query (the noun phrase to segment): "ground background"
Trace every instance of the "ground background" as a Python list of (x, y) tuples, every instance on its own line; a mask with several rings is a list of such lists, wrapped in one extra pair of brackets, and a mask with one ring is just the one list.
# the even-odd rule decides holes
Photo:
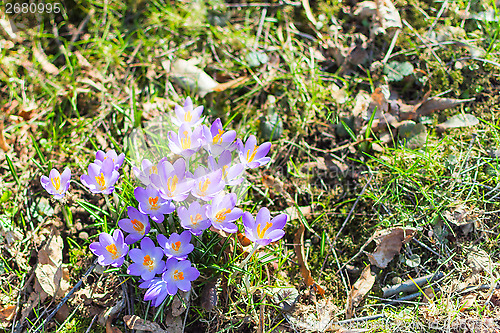
[[(354, 327), (383, 332), (447, 331), (460, 332), (498, 331), (498, 250), (499, 114), (499, 14), (494, 1), (386, 1), (358, 3), (354, 1), (253, 2), (85, 1), (60, 1), (61, 14), (10, 17), (19, 30), (14, 32), (2, 5), (0, 48), (0, 329), (6, 332), (34, 331), (65, 295), (49, 288), (71, 289), (94, 262), (88, 246), (100, 232), (116, 227), (102, 198), (87, 193), (78, 183), (97, 149), (113, 149), (128, 154), (119, 193), (129, 193), (135, 183), (131, 170), (137, 148), (128, 138), (134, 129), (143, 128), (190, 95), (197, 105), (204, 105), (209, 121), (219, 117), (242, 138), (255, 133), (261, 142), (271, 140), (272, 163), (247, 175), (251, 187), (241, 206), (247, 210), (266, 205), (275, 213), (285, 211), (292, 215), (284, 239), (252, 262), (250, 273), (228, 282), (228, 275), (236, 265), (232, 260), (243, 251), (234, 239), (221, 243), (217, 235), (209, 239), (201, 277), (196, 283), (185, 325), (185, 332), (255, 332), (339, 331)], [(169, 304), (156, 310), (141, 301), (143, 292), (119, 270), (95, 271), (84, 281), (82, 291), (41, 331), (94, 332), (116, 329), (128, 332), (122, 316), (134, 314), (176, 332)], [(383, 287), (439, 272), (445, 276), (421, 295), (399, 305), (383, 300)], [(53, 167), (60, 169), (70, 166), (74, 181), (64, 205), (52, 199), (40, 186), (39, 179)], [(389, 264), (382, 269), (366, 255), (377, 251), (374, 238), (381, 232), (405, 231), (395, 236), (380, 254)], [(277, 287), (287, 287), (301, 295), (290, 312), (276, 301)], [(98, 316), (124, 298), (128, 301), (104, 328), (98, 325)], [(303, 281), (307, 271), (297, 256), (302, 250), (313, 280), (326, 291)], [(64, 269), (64, 288), (47, 265), (55, 262)], [(189, 71), (203, 71), (208, 75), (196, 83), (189, 83)], [(384, 314), (384, 318), (345, 323), (341, 320)], [(209, 304), (212, 296), (218, 295), (217, 308)], [(121, 202), (132, 202), (131, 195), (122, 194)], [(484, 285), (479, 291), (465, 288)], [(224, 252), (229, 243), (234, 251)], [(41, 281), (45, 273), (51, 282)]]

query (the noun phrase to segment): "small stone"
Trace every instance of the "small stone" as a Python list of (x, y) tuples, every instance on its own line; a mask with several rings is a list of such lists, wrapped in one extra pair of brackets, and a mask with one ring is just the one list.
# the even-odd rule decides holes
[(79, 233), (78, 237), (83, 240), (88, 240), (89, 236), (87, 232), (83, 231)]

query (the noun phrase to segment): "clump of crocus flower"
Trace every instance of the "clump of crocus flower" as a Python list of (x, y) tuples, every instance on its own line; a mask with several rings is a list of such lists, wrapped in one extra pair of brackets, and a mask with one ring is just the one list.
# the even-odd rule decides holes
[[(178, 290), (187, 291), (191, 289), (191, 283), (199, 277), (200, 273), (188, 259), (195, 246), (191, 242), (193, 235), (199, 237), (211, 227), (229, 233), (244, 231), (248, 239), (255, 243), (254, 250), (260, 246), (264, 246), (283, 238), (287, 215), (281, 214), (272, 219), (268, 208), (261, 208), (254, 219), (252, 215), (237, 207), (238, 196), (230, 190), (243, 181), (245, 169), (254, 168), (267, 164), (270, 160), (267, 156), (271, 146), (269, 142), (258, 145), (256, 137), (252, 135), (243, 143), (234, 130), (224, 130), (221, 120), (217, 119), (209, 126), (203, 124), (203, 106), (195, 107), (189, 97), (182, 106), (176, 105), (171, 120), (178, 128), (169, 132), (165, 143), (177, 158), (173, 161), (165, 157), (158, 161), (142, 160), (140, 167), (134, 166), (133, 171), (140, 184), (133, 192), (139, 207), (127, 207), (128, 218), (118, 220), (118, 228), (112, 234), (100, 233), (98, 242), (91, 243), (90, 249), (98, 258), (99, 264), (119, 267), (123, 264), (127, 253), (132, 262), (128, 265), (127, 274), (141, 277), (140, 287), (147, 289), (143, 300), (149, 300), (153, 306), (158, 306), (170, 295), (175, 295)], [(88, 174), (80, 176), (81, 182), (93, 193), (111, 194), (120, 175), (118, 171), (124, 162), (124, 154), (117, 155), (115, 151), (97, 151), (95, 161), (88, 166)], [(56, 170), (52, 170), (49, 177), (42, 177), (42, 186), (57, 199), (65, 195), (70, 175), (69, 170), (60, 175)], [(160, 230), (167, 230), (160, 225), (166, 221), (165, 216), (175, 211), (183, 231), (166, 235), (161, 232), (153, 238), (150, 219), (157, 223)], [(124, 239), (123, 231), (128, 234)], [(135, 247), (129, 251), (129, 246)]]

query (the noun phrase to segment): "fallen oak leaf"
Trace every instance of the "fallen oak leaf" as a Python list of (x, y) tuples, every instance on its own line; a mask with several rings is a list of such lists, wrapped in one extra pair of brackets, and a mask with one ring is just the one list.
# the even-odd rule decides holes
[(405, 228), (397, 227), (395, 228), (376, 231), (373, 237), (377, 245), (377, 246), (374, 252), (368, 255), (371, 264), (375, 265), (380, 268), (386, 268), (389, 263), (394, 257), (394, 256), (400, 252), (402, 245), (409, 241), (417, 231), (413, 228)]
[(475, 98), (468, 99), (464, 99), (442, 98), (434, 97), (427, 100), (421, 104), (417, 111), (418, 116), (425, 116), (430, 114), (436, 111), (452, 108), (464, 103), (474, 101)]
[(442, 131), (451, 128), (470, 127), (479, 124), (479, 120), (473, 115), (469, 114), (457, 114), (452, 117), (443, 123), (437, 125), (437, 130)]
[(123, 319), (129, 329), (139, 330), (156, 333), (168, 333), (168, 332), (164, 330), (156, 323), (149, 321), (143, 319), (138, 316), (134, 315), (127, 315), (123, 317)]
[(314, 286), (316, 292), (322, 295), (326, 292), (320, 285), (315, 282), (313, 278), (310, 270), (308, 267), (307, 262), (303, 259), (305, 258), (304, 243), (304, 237), (305, 227), (303, 223), (301, 223), (297, 232), (294, 239), (294, 249), (297, 256), (300, 269), (302, 275), (304, 279), (306, 286)]
[(372, 288), (374, 284), (375, 280), (375, 275), (372, 274), (370, 265), (367, 265), (363, 270), (358, 280), (354, 284), (352, 288), (349, 293), (347, 302), (346, 307), (346, 318), (348, 319), (352, 318), (354, 307), (358, 306), (364, 298)]

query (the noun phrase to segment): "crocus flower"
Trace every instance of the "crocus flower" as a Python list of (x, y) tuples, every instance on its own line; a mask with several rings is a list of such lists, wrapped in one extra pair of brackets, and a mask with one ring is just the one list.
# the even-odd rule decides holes
[(201, 206), (198, 201), (193, 201), (190, 205), (188, 209), (182, 206), (177, 207), (177, 213), (179, 217), (181, 226), (185, 229), (189, 230), (193, 234), (200, 237), (204, 230), (210, 227), (211, 223), (208, 219), (205, 212), (207, 205)]
[(121, 230), (115, 229), (112, 236), (106, 233), (101, 233), (99, 236), (99, 242), (95, 242), (89, 245), (90, 250), (98, 257), (98, 263), (103, 266), (110, 265), (114, 267), (119, 267), (123, 264), (125, 256), (129, 250), (128, 245), (124, 241), (123, 234)]
[(197, 127), (193, 130), (191, 130), (190, 126), (186, 124), (182, 124), (179, 128), (179, 132), (170, 131), (168, 135), (169, 147), (172, 152), (176, 154), (179, 154), (185, 157), (189, 157), (195, 153), (202, 146), (204, 142), (202, 132), (202, 127)]
[(162, 276), (163, 281), (165, 281), (167, 285), (167, 292), (171, 295), (175, 295), (179, 289), (183, 291), (189, 291), (191, 288), (191, 281), (195, 280), (199, 277), (200, 273), (196, 268), (192, 267), (190, 261), (186, 260), (180, 261), (174, 258), (169, 258), (166, 263), (166, 270)]
[(159, 190), (160, 195), (163, 198), (168, 200), (181, 201), (185, 200), (188, 196), (194, 184), (192, 179), (187, 177), (185, 160), (183, 158), (179, 158), (172, 164), (166, 160), (161, 161), (158, 165), (158, 175), (152, 174), (151, 176), (152, 184), (156, 186)]
[(144, 214), (149, 214), (152, 220), (158, 223), (162, 223), (164, 219), (164, 214), (170, 214), (175, 210), (175, 206), (172, 204), (171, 200), (167, 200), (161, 197), (158, 190), (151, 184), (145, 189), (141, 187), (137, 187), (134, 191), (134, 195), (136, 199), (139, 203), (138, 207), (140, 212)]
[(208, 172), (203, 166), (199, 166), (195, 171), (194, 175), (194, 179), (195, 183), (191, 191), (194, 196), (200, 199), (206, 201), (210, 201), (218, 193), (224, 188), (225, 184), (222, 178), (222, 170), (220, 169), (213, 172)]
[(129, 219), (121, 219), (118, 223), (119, 227), (123, 230), (130, 234), (125, 238), (125, 242), (130, 245), (136, 242), (149, 233), (150, 229), (151, 229), (148, 216), (138, 211), (136, 208), (129, 206), (127, 209)]
[(272, 242), (276, 241), (282, 238), (285, 234), (283, 230), (287, 220), (287, 214), (279, 214), (271, 220), (269, 210), (264, 207), (259, 210), (255, 220), (250, 213), (246, 212), (243, 214), (242, 218), (245, 229), (245, 233), (247, 238), (256, 243), (265, 246)]
[(192, 252), (194, 248), (194, 245), (190, 243), (191, 239), (191, 233), (186, 230), (180, 234), (174, 233), (171, 234), (170, 238), (167, 239), (163, 234), (158, 234), (157, 237), (158, 244), (163, 248), (163, 253), (169, 258), (173, 257), (182, 260), (186, 259), (188, 254)]
[(69, 187), (69, 181), (71, 177), (71, 172), (69, 168), (65, 168), (62, 174), (59, 173), (58, 170), (54, 169), (51, 170), (48, 177), (44, 175), (41, 177), (40, 181), (43, 188), (56, 199), (62, 199), (65, 195), (65, 194)]
[(152, 301), (151, 305), (156, 307), (160, 305), (165, 299), (169, 294), (167, 290), (167, 283), (161, 278), (152, 278), (154, 279), (142, 282), (139, 286), (141, 288), (149, 288), (145, 293), (144, 298), (145, 301), (151, 300)]
[(257, 143), (256, 137), (252, 134), (248, 139), (244, 145), (240, 139), (237, 140), (236, 145), (237, 145), (241, 162), (248, 168), (255, 168), (266, 164), (270, 161), (270, 157), (265, 157), (269, 151), (271, 146), (271, 142), (266, 142), (260, 145), (255, 144)]
[(157, 166), (147, 159), (144, 159), (141, 164), (142, 169), (138, 169), (140, 168), (134, 166), (133, 169), (134, 174), (139, 181), (145, 186), (148, 186), (151, 182), (151, 175), (155, 174), (157, 175), (158, 174), (158, 170)]
[(232, 161), (231, 152), (226, 150), (221, 153), (217, 162), (214, 157), (210, 156), (208, 158), (211, 169), (213, 171), (220, 169), (222, 170), (223, 179), (226, 185), (232, 186), (240, 184), (245, 178), (239, 176), (244, 172), (245, 166), (241, 163), (231, 165)]
[(134, 248), (129, 251), (129, 257), (135, 262), (129, 266), (126, 272), (131, 275), (139, 276), (146, 281), (154, 278), (156, 274), (162, 274), (165, 268), (165, 262), (161, 260), (163, 257), (163, 252), (160, 247), (156, 247), (153, 241), (150, 238), (146, 237), (141, 241), (141, 249)]
[(201, 117), (204, 108), (203, 106), (199, 106), (193, 109), (193, 104), (191, 98), (187, 97), (184, 103), (184, 107), (178, 106), (180, 105), (175, 105), (175, 115), (171, 119), (174, 124), (180, 127), (182, 124), (186, 124), (193, 128), (199, 126), (203, 120)]
[(95, 163), (91, 163), (88, 167), (88, 175), (85, 174), (80, 177), (81, 182), (87, 187), (89, 188), (92, 193), (96, 193), (111, 194), (114, 189), (114, 185), (120, 176), (119, 172), (114, 169), (115, 166), (112, 159), (108, 158), (103, 161), (100, 165)]
[(213, 156), (217, 156), (221, 154), (224, 150), (228, 150), (232, 151), (237, 147), (233, 145), (236, 135), (236, 131), (232, 130), (224, 132), (221, 120), (218, 117), (212, 124), (210, 128), (203, 126), (203, 133), (205, 140), (206, 145), (205, 146), (206, 150)]
[(237, 232), (238, 228), (232, 221), (236, 220), (243, 215), (243, 211), (238, 208), (234, 208), (236, 204), (237, 199), (236, 194), (232, 193), (226, 195), (219, 193), (213, 200), (211, 205), (206, 208), (206, 213), (211, 222), (213, 227), (217, 229), (222, 230), (229, 233), (233, 233)]
[(114, 165), (114, 169), (117, 170), (121, 167), (124, 161), (125, 156), (124, 152), (119, 155), (113, 150), (109, 150), (105, 153), (104, 151), (100, 150), (99, 149), (96, 153), (96, 158), (94, 162), (96, 164), (101, 165), (106, 159), (110, 158), (112, 161)]

